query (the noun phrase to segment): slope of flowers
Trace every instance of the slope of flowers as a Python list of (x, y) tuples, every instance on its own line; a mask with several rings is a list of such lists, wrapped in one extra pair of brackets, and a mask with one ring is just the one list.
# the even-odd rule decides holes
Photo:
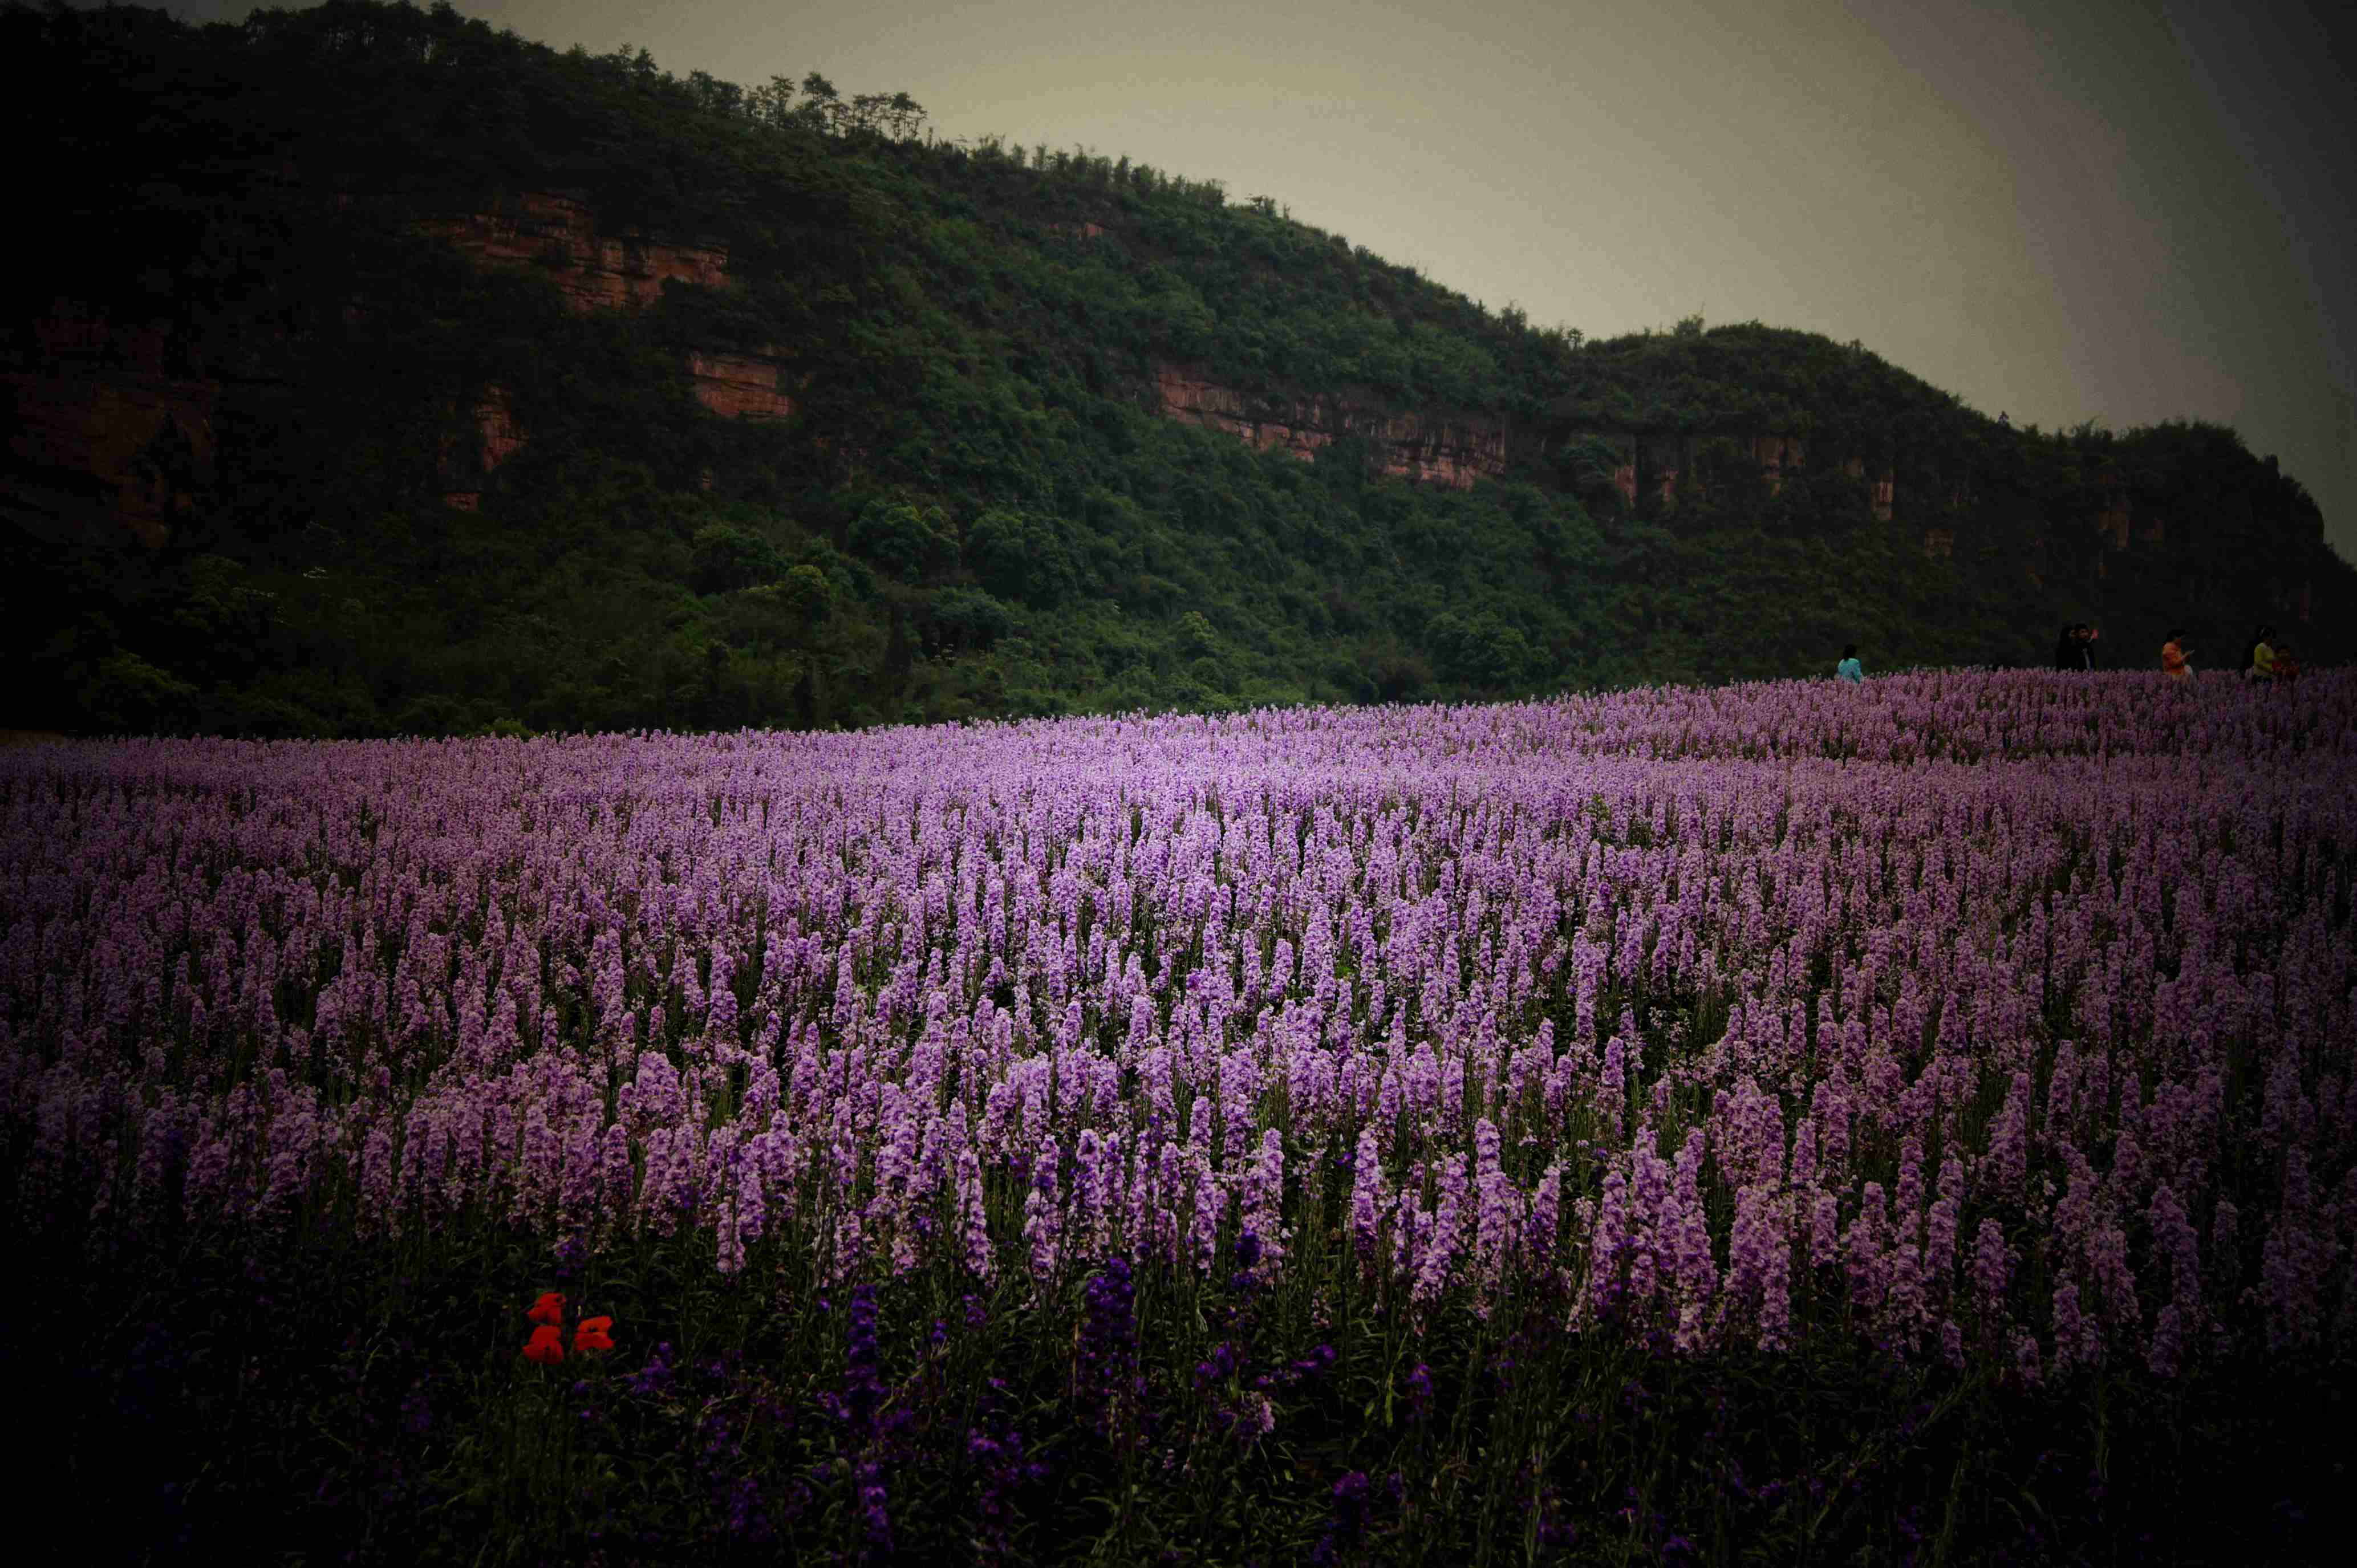
[(341, 1226), (393, 1237), (496, 1220), (571, 1252), (651, 1234), (704, 1246), (723, 1273), (797, 1257), (839, 1283), (933, 1270), (1021, 1290), (1061, 1287), (1121, 1254), (1135, 1267), (1377, 1293), (1409, 1316), (1538, 1301), (1566, 1326), (1690, 1353), (1858, 1335), (1919, 1359), (1991, 1360), (2025, 1379), (2121, 1358), (2169, 1377), (2238, 1343), (2310, 1348), (2348, 1328), (2357, 1202), (2352, 883), (2357, 873), (2357, 677), (2328, 673), (2287, 693), (2142, 677), (1948, 674), (1641, 693), (1518, 706), (1287, 712), (807, 736), (634, 736), (309, 746), (168, 741), (45, 746), (0, 758), (0, 1105), (30, 1226)]

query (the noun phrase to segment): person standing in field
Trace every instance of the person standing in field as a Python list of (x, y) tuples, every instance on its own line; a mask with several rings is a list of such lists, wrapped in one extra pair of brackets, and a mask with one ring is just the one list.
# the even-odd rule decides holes
[(2093, 646), (2099, 636), (2099, 629), (2089, 624), (2083, 623), (2077, 628), (2080, 660), (2079, 668), (2093, 672), (2096, 668), (2093, 660)]
[(2183, 645), (2182, 630), (2171, 629), (2162, 650), (2161, 660), (2163, 672), (2170, 681), (2182, 682), (2190, 681), (2193, 671), (2190, 660), (2190, 650)]
[(2276, 675), (2277, 655), (2270, 641), (2274, 634), (2273, 627), (2262, 625), (2255, 633), (2249, 665), (2244, 671), (2246, 680), (2260, 682), (2273, 680)]
[(2083, 655), (2079, 637), (2081, 628), (2077, 623), (2070, 623), (2061, 628), (2053, 654), (2053, 669), (2058, 671), (2076, 671), (2084, 668)]
[(1863, 677), (1862, 665), (1857, 656), (1857, 647), (1854, 642), (1846, 646), (1843, 656), (1836, 667), (1835, 677), (1839, 681), (1854, 684), (1862, 684)]

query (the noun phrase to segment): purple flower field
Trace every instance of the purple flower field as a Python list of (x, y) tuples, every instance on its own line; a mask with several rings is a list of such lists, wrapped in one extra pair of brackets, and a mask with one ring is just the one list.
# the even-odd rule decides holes
[(2287, 690), (2126, 674), (1956, 673), (1620, 693), (1504, 706), (1286, 711), (864, 732), (309, 744), (164, 740), (46, 744), (0, 754), (0, 1205), (28, 1292), (0, 1293), (0, 1336), (46, 1447), (40, 1489), (103, 1485), (126, 1550), (171, 1557), (238, 1542), (365, 1562), (1058, 1561), (1158, 1562), (2224, 1561), (2309, 1557), (2345, 1528), (2338, 1449), (2299, 1434), (2356, 1419), (2357, 675), (2330, 671)]
[(1957, 674), (1641, 692), (1514, 706), (1285, 712), (872, 732), (313, 745), (163, 740), (49, 745), (0, 755), (0, 1070), (27, 1229), (127, 1234), (194, 1221), (234, 1234), (328, 1227), (387, 1240), (498, 1222), (576, 1259), (651, 1234), (694, 1246), (720, 1276), (783, 1266), (830, 1290), (927, 1273), (1042, 1300), (1119, 1257), (1139, 1271), (1368, 1296), (1405, 1320), (1536, 1301), (1555, 1327), (1691, 1357), (1848, 1339), (2032, 1384), (2098, 1364), (2169, 1380), (2237, 1350), (2346, 1345), (2355, 1263), (2357, 677), (2330, 671), (2287, 691), (2146, 677)]

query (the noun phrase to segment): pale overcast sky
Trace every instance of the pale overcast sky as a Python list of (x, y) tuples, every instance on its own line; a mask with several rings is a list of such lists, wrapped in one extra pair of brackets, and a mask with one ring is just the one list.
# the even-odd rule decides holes
[[(556, 47), (640, 45), (675, 73), (698, 69), (748, 84), (819, 70), (845, 93), (908, 91), (941, 135), (1087, 147), (1277, 199), (1296, 215), (1480, 300), (1603, 337), (1702, 313), (1710, 324), (1756, 319), (1853, 339), (1989, 413), (2054, 428), (2093, 417), (2115, 428), (2180, 416), (2229, 422), (2309, 486), (2343, 556), (2357, 560), (2357, 293), (2348, 259), (2357, 238), (2344, 5), (1857, 0), (1844, 5), (1705, 0), (1444, 5), (1383, 0), (1185, 5), (1164, 0), (460, 0), (460, 11)], [(189, 21), (242, 17), (250, 5), (171, 5)]]

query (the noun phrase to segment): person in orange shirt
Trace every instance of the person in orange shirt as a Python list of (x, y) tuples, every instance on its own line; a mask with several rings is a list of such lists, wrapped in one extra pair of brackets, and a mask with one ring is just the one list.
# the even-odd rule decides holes
[(2182, 646), (2183, 632), (2173, 629), (2165, 642), (2161, 656), (2163, 672), (2172, 681), (2182, 682), (2190, 680), (2193, 671), (2189, 660), (2190, 650)]

